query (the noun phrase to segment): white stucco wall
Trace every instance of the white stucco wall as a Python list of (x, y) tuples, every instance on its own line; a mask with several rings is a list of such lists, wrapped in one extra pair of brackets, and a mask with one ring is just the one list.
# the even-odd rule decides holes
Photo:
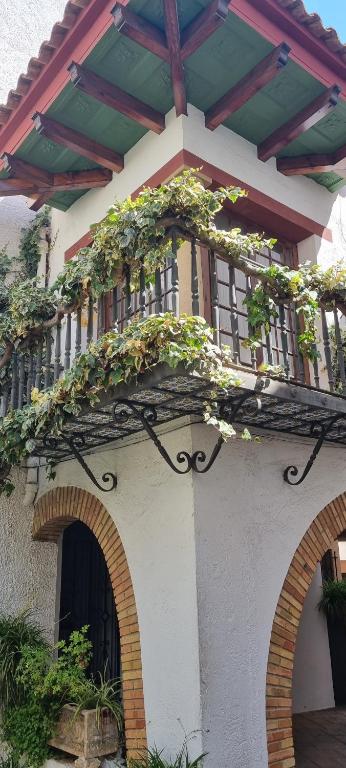
[(303, 610), (299, 627), (295, 654), (293, 680), (293, 712), (297, 713), (305, 711), (321, 710), (334, 707), (335, 705), (328, 633), (326, 618), (318, 609), (318, 603), (321, 598), (322, 578), (320, 565), (318, 565), (313, 581), (305, 599)]
[[(311, 451), (310, 441), (267, 436), (258, 444), (233, 441), (224, 446), (212, 470), (206, 475), (182, 476), (174, 475), (149, 441), (108, 450), (87, 459), (98, 477), (108, 468), (118, 472), (118, 489), (110, 494), (99, 493), (74, 461), (60, 465), (55, 482), (47, 484), (43, 477), (40, 493), (55, 485), (77, 485), (97, 495), (109, 510), (120, 532), (130, 567), (137, 603), (141, 636), (145, 703), (149, 742), (174, 753), (182, 742), (182, 725), (187, 733), (200, 729), (194, 748), (208, 751), (204, 768), (267, 768), (265, 713), (265, 687), (268, 650), (274, 613), (283, 582), (295, 550), (310, 524), (326, 503), (345, 490), (343, 450), (330, 446), (323, 449), (311, 473), (302, 485), (295, 488), (283, 483), (283, 469), (294, 461), (302, 469)], [(193, 450), (203, 448), (209, 454), (215, 444), (216, 432), (204, 425), (194, 425), (191, 430)], [(173, 457), (181, 447), (190, 450), (190, 428), (163, 435), (163, 441)]]
[[(311, 451), (311, 445), (301, 440), (286, 438), (279, 439), (265, 436), (260, 444), (235, 441), (225, 445), (212, 470), (204, 476), (194, 476), (196, 540), (197, 586), (199, 613), (203, 746), (208, 753), (204, 768), (267, 768), (267, 754), (265, 712), (265, 689), (268, 652), (273, 619), (280, 592), (294, 552), (310, 524), (326, 503), (345, 490), (344, 451), (329, 447), (323, 449), (311, 473), (300, 487), (291, 487), (283, 481), (283, 469), (293, 463), (303, 468)], [(200, 424), (193, 427), (193, 449), (207, 447), (208, 456), (216, 440), (212, 431)]]
[(0, 496), (0, 505), (1, 532), (0, 537), (0, 613), (13, 615), (27, 609), (31, 610), (34, 616), (45, 630), (49, 640), (53, 641), (54, 636), (56, 579), (56, 548), (53, 544), (33, 542), (31, 538), (31, 529), (33, 517), (33, 507), (23, 507), (26, 477), (26, 470), (13, 470), (13, 479), (16, 488), (11, 498)]
[(17, 257), (19, 244), (22, 234), (22, 229), (27, 226), (35, 215), (28, 207), (28, 200), (20, 195), (19, 197), (0, 198), (0, 248), (6, 248), (7, 253), (13, 258)]
[[(173, 753), (182, 745), (185, 733), (197, 732), (190, 751), (201, 752), (200, 687), (193, 505), (192, 476), (176, 476), (158, 454), (154, 446), (146, 441), (86, 458), (98, 478), (108, 469), (118, 474), (118, 486), (115, 492), (101, 494), (95, 487), (74, 460), (58, 467), (56, 480), (48, 486), (77, 485), (98, 496), (114, 519), (123, 543), (132, 577), (137, 606), (141, 639), (145, 707), (149, 744), (165, 748)], [(182, 447), (191, 450), (190, 429), (186, 428), (164, 436), (164, 442), (173, 457)], [(45, 492), (44, 479), (39, 493)]]
[[(115, 199), (123, 199), (136, 190), (180, 151), (186, 149), (226, 172), (240, 179), (245, 189), (247, 184), (255, 188), (326, 227), (333, 227), (336, 232), (335, 244), (331, 244), (328, 240), (317, 238), (318, 243), (314, 246), (320, 262), (329, 263), (331, 258), (346, 256), (346, 240), (343, 236), (341, 222), (345, 204), (344, 199), (332, 194), (309, 179), (301, 177), (286, 177), (277, 172), (274, 160), (264, 163), (258, 160), (255, 146), (223, 126), (212, 132), (205, 128), (203, 113), (189, 104), (188, 115), (177, 118), (173, 109), (166, 117), (166, 129), (160, 136), (149, 131), (125, 156), (125, 168), (120, 174), (114, 174), (112, 182), (102, 189), (91, 190), (81, 198), (65, 213), (52, 209), (52, 237), (54, 244), (51, 275), (52, 281), (63, 265), (65, 251), (82, 237), (89, 229), (91, 224), (101, 220)], [(310, 258), (308, 249), (305, 257)]]

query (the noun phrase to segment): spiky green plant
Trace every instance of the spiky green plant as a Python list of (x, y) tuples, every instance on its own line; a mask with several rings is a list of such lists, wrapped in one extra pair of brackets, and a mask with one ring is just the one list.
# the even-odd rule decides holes
[(18, 665), (21, 659), (21, 649), (25, 646), (29, 646), (35, 648), (46, 648), (47, 644), (42, 629), (33, 618), (31, 611), (24, 611), (19, 614), (14, 616), (0, 615), (0, 708), (3, 709), (17, 703), (21, 695), (21, 688), (16, 677), (16, 673)]
[(121, 680), (108, 680), (106, 677), (106, 669), (104, 674), (99, 672), (96, 679), (85, 679), (84, 685), (78, 688), (77, 695), (70, 703), (76, 706), (76, 716), (83, 710), (96, 710), (96, 720), (98, 728), (102, 727), (102, 720), (103, 714), (107, 711), (112, 714), (116, 721), (118, 728), (120, 734), (123, 728), (123, 711), (121, 703)]
[(159, 751), (158, 748), (148, 749), (144, 755), (138, 759), (132, 759), (129, 764), (130, 768), (202, 768), (203, 760), (207, 753), (202, 754), (194, 760), (190, 760), (186, 740), (178, 753), (174, 759), (166, 759), (163, 755), (164, 750)]
[(319, 610), (323, 612), (327, 618), (333, 620), (338, 619), (346, 623), (346, 581), (327, 580), (323, 582), (321, 599), (318, 605)]

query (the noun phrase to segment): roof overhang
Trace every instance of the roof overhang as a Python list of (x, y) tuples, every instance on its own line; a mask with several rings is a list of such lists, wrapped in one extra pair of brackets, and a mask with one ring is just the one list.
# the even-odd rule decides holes
[[(336, 52), (293, 16), (283, 0), (188, 0), (177, 10), (176, 0), (161, 0), (154, 4), (148, 0), (122, 0), (114, 5), (114, 0), (73, 0), (68, 4), (64, 22), (54, 28), (51, 41), (43, 45), (37, 60), (32, 60), (27, 75), (19, 79), (18, 90), (11, 92), (8, 103), (0, 112), (0, 154), (3, 158), (0, 186), (0, 195), (24, 194), (33, 198), (35, 210), (46, 201), (65, 211), (87, 189), (106, 185), (114, 172), (121, 172), (125, 155), (148, 130), (164, 131), (166, 113), (174, 106), (178, 115), (186, 112), (187, 100), (205, 113), (207, 127), (213, 130), (222, 124), (257, 145), (259, 158), (264, 162), (275, 155), (279, 171), (288, 175), (308, 175), (333, 192), (343, 185), (346, 172), (346, 146), (344, 138), (346, 119), (346, 57), (343, 50)], [(48, 55), (49, 44), (54, 52)]]

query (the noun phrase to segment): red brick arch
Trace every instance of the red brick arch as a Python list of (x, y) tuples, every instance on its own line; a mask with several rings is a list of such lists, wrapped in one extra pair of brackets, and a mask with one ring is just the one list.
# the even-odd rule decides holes
[(57, 541), (63, 530), (74, 521), (79, 520), (89, 527), (97, 539), (103, 551), (111, 579), (119, 624), (120, 634), (121, 662), (126, 744), (128, 757), (134, 757), (147, 746), (139, 627), (134, 590), (125, 552), (118, 532), (114, 522), (107, 510), (95, 496), (77, 487), (61, 487), (48, 492), (40, 498), (36, 504), (33, 524), (33, 539), (40, 541)]
[(346, 493), (343, 493), (323, 509), (313, 522), (304, 536), (294, 555), (281, 591), (274, 618), (270, 643), (267, 673), (266, 698), (267, 712), (268, 765), (272, 768), (294, 768), (295, 764), (292, 728), (292, 682), (294, 657), (297, 634), (304, 601), (318, 564), (331, 545), (346, 528)]

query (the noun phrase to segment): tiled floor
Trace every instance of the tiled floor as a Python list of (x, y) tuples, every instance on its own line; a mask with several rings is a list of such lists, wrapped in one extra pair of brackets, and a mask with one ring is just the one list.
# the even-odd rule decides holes
[(346, 768), (346, 708), (338, 708), (334, 709), (305, 713), (294, 716), (293, 723), (295, 750), (296, 768)]

